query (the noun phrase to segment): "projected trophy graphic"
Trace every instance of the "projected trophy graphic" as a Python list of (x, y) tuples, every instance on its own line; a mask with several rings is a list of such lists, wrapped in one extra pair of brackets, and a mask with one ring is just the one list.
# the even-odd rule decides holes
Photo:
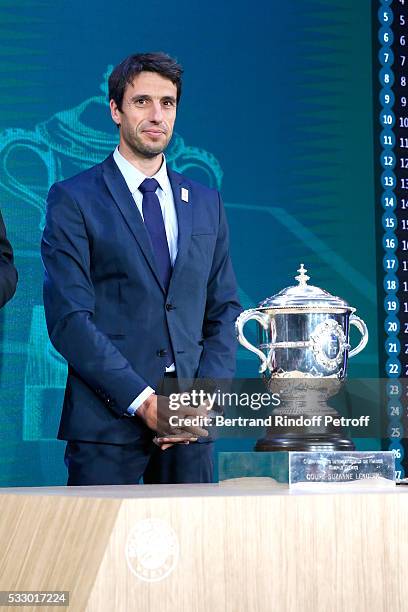
[[(257, 442), (256, 451), (302, 450), (307, 451), (353, 450), (353, 442), (346, 438), (339, 427), (321, 425), (321, 422), (334, 420), (316, 417), (338, 416), (337, 412), (327, 404), (328, 399), (338, 393), (345, 378), (348, 359), (362, 351), (368, 342), (368, 331), (365, 322), (354, 314), (355, 309), (342, 299), (308, 283), (310, 279), (303, 264), (300, 265), (297, 285), (288, 287), (261, 302), (257, 308), (246, 310), (238, 318), (236, 324), (237, 337), (241, 345), (258, 356), (261, 362), (259, 370), (269, 391), (281, 394), (281, 405), (273, 411), (273, 415), (284, 417), (281, 422), (293, 423), (296, 418), (307, 425), (268, 428), (265, 437)], [(244, 327), (250, 319), (258, 322), (258, 346), (252, 345), (244, 336)], [(359, 345), (352, 349), (349, 343), (349, 325), (354, 325), (362, 335)]]

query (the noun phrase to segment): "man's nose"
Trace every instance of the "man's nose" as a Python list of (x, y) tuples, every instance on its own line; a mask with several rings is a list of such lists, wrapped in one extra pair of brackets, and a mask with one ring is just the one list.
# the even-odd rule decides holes
[(154, 100), (153, 103), (151, 107), (150, 120), (159, 123), (162, 121), (163, 117), (163, 110), (161, 105), (159, 101), (155, 102)]

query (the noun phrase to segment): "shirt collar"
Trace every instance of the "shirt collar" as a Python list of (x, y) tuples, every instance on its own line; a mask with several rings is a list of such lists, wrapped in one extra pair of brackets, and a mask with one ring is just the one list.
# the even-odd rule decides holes
[(163, 153), (163, 161), (159, 169), (154, 176), (148, 177), (126, 159), (124, 157), (119, 150), (119, 146), (117, 146), (113, 154), (114, 160), (123, 176), (132, 195), (136, 192), (143, 181), (147, 178), (155, 178), (161, 188), (166, 195), (171, 188), (168, 176), (165, 156)]

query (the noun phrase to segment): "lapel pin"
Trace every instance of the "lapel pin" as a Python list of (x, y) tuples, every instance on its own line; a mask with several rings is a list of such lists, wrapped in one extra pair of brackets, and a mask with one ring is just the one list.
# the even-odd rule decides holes
[(188, 189), (187, 189), (183, 187), (181, 189), (181, 198), (184, 202), (188, 203), (189, 199), (189, 194)]

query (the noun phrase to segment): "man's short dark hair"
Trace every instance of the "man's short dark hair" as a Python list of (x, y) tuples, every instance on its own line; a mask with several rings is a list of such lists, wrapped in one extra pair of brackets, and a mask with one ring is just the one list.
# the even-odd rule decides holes
[(177, 103), (180, 99), (182, 84), (181, 77), (183, 70), (181, 66), (170, 56), (162, 52), (154, 52), (150, 53), (143, 53), (131, 55), (126, 58), (118, 65), (113, 70), (109, 78), (108, 84), (109, 90), (109, 100), (113, 99), (116, 103), (117, 107), (121, 112), (124, 93), (127, 84), (131, 84), (136, 76), (144, 71), (153, 72), (157, 73), (163, 77), (168, 79), (177, 87)]

